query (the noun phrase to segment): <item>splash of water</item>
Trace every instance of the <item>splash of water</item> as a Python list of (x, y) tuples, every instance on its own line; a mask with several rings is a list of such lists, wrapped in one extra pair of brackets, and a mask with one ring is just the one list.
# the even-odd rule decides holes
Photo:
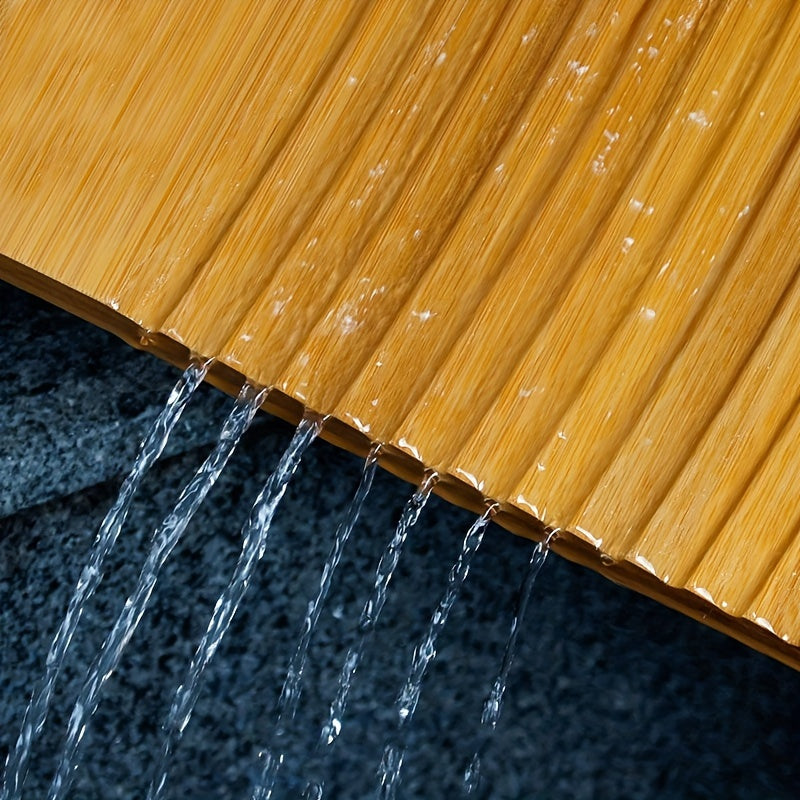
[(278, 773), (284, 761), (280, 740), (285, 734), (285, 722), (294, 718), (302, 690), (302, 682), (309, 646), (330, 588), (331, 582), (347, 542), (357, 521), (364, 502), (370, 490), (377, 465), (378, 450), (377, 446), (370, 451), (366, 459), (358, 487), (334, 535), (334, 540), (323, 568), (315, 598), (309, 603), (298, 642), (289, 665), (278, 703), (278, 712), (271, 747), (262, 754), (263, 765), (259, 781), (253, 792), (253, 800), (270, 800)]
[(464, 792), (470, 795), (478, 789), (481, 778), (481, 765), (482, 757), (500, 718), (509, 675), (515, 655), (519, 633), (536, 579), (547, 558), (550, 543), (557, 534), (555, 530), (533, 548), (529, 563), (518, 592), (517, 601), (504, 650), (500, 668), (492, 684), (490, 692), (483, 705), (481, 720), (482, 737), (464, 773)]
[(135, 631), (145, 611), (161, 568), (181, 537), (191, 519), (214, 484), (265, 397), (266, 391), (245, 385), (223, 427), (216, 446), (183, 490), (174, 508), (167, 516), (153, 534), (150, 551), (142, 568), (135, 590), (127, 599), (121, 612), (90, 669), (71, 714), (65, 742), (61, 752), (57, 769), (48, 792), (48, 800), (62, 800), (73, 780), (78, 748), (90, 719), (97, 707), (102, 687), (115, 670), (125, 647)]
[(248, 588), (255, 567), (263, 557), (268, 541), (273, 516), (306, 450), (321, 431), (321, 419), (317, 417), (306, 417), (301, 420), (291, 441), (256, 499), (243, 529), (243, 545), (238, 561), (230, 580), (217, 601), (206, 631), (196, 650), (184, 681), (176, 691), (165, 726), (165, 737), (147, 794), (148, 800), (155, 800), (162, 797), (167, 781), (170, 760), (175, 741), (181, 737), (199, 697), (202, 676), (224, 637)]
[[(408, 533), (418, 520), (422, 510), (426, 504), (437, 479), (436, 473), (431, 472), (426, 475), (418, 488), (405, 505), (393, 534), (379, 560), (371, 592), (363, 608), (359, 622), (359, 639), (348, 651), (341, 670), (336, 695), (329, 709), (328, 719), (322, 728), (317, 748), (322, 745), (330, 748), (339, 736), (350, 690), (368, 642), (375, 629), (386, 600), (389, 585), (399, 562)], [(304, 800), (322, 800), (324, 788), (321, 780), (313, 779), (307, 785), (304, 792)]]
[(9, 751), (6, 761), (3, 785), (0, 791), (0, 800), (19, 800), (27, 774), (32, 745), (43, 730), (56, 682), (86, 605), (103, 580), (105, 560), (113, 548), (126, 518), (133, 498), (147, 472), (161, 455), (171, 433), (196, 389), (205, 377), (211, 362), (191, 362), (173, 389), (164, 407), (141, 445), (133, 466), (123, 482), (116, 500), (103, 519), (85, 565), (70, 599), (66, 613), (52, 641), (47, 655), (44, 673), (34, 689), (24, 714), (19, 734), (15, 744)]
[(405, 684), (398, 698), (396, 706), (398, 718), (396, 736), (385, 747), (379, 770), (379, 784), (377, 796), (380, 800), (393, 800), (396, 796), (406, 749), (405, 737), (417, 707), (425, 674), (437, 655), (436, 646), (438, 637), (444, 628), (450, 613), (468, 576), (472, 560), (480, 547), (487, 525), (497, 506), (492, 506), (474, 522), (465, 535), (460, 552), (449, 573), (447, 587), (431, 618), (427, 631), (415, 649)]

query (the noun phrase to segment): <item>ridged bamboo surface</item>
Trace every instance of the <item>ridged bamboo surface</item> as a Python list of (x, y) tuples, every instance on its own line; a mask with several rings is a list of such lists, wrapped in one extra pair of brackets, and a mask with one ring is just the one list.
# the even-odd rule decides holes
[(178, 362), (191, 351), (218, 359), (214, 380), (228, 388), (242, 376), (271, 387), (270, 408), (295, 419), (304, 407), (330, 416), (328, 436), (357, 451), (379, 440), (387, 467), (414, 480), (426, 466), (442, 474), (441, 493), (476, 509), (486, 497), (501, 503), (500, 523), (535, 538), (545, 525), (564, 528), (555, 549), (734, 635), (796, 667), (800, 664), (800, 280), (800, 49), (800, 5), (792, 1), (645, 0), (285, 2), (11, 2), (3, 3), (0, 19), (0, 274)]

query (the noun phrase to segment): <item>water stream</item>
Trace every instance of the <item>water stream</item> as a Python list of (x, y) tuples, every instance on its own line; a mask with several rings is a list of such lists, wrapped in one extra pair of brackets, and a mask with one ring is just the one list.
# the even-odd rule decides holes
[[(70, 716), (65, 740), (47, 796), (48, 800), (63, 800), (73, 782), (80, 746), (105, 684), (117, 668), (123, 652), (144, 615), (161, 570), (249, 426), (268, 391), (245, 384), (224, 424), (215, 447), (181, 492), (175, 506), (156, 529), (137, 583), (88, 671)], [(133, 498), (145, 474), (162, 453), (169, 436), (211, 363), (192, 363), (179, 380), (145, 440), (115, 502), (103, 520), (64, 617), (49, 648), (44, 673), (31, 696), (15, 746), (8, 753), (0, 800), (20, 800), (33, 744), (43, 729), (59, 672), (86, 605), (102, 581), (104, 561), (116, 543)], [(319, 416), (304, 416), (276, 467), (260, 491), (242, 529), (242, 548), (230, 581), (220, 595), (182, 683), (177, 688), (164, 725), (164, 738), (147, 793), (147, 800), (162, 800), (167, 784), (172, 754), (190, 719), (201, 692), (203, 676), (227, 632), (248, 589), (254, 570), (265, 554), (273, 516), (307, 448), (318, 437), (324, 421)], [(380, 558), (369, 594), (358, 621), (358, 637), (345, 656), (334, 697), (307, 766), (309, 776), (303, 800), (323, 800), (324, 790), (321, 767), (341, 733), (343, 719), (355, 677), (386, 602), (388, 590), (409, 533), (418, 520), (436, 482), (436, 473), (429, 472), (404, 507), (395, 529)], [(380, 447), (376, 445), (366, 457), (359, 484), (336, 530), (314, 597), (308, 604), (302, 628), (283, 683), (269, 745), (262, 754), (261, 774), (252, 792), (252, 800), (270, 800), (284, 759), (285, 735), (300, 701), (309, 647), (331, 587), (332, 580), (374, 480)], [(425, 676), (437, 653), (437, 642), (462, 589), (496, 506), (491, 507), (471, 525), (448, 575), (447, 586), (414, 653), (403, 687), (396, 701), (397, 724), (385, 747), (379, 770), (378, 800), (392, 800), (397, 794), (408, 743), (408, 732), (418, 705)], [(463, 791), (469, 795), (478, 789), (481, 779), (481, 762), (500, 718), (519, 633), (535, 582), (557, 530), (535, 546), (520, 587), (501, 663), (483, 707), (473, 755), (464, 772)]]
[(217, 601), (206, 631), (197, 648), (184, 681), (176, 691), (165, 726), (165, 737), (148, 792), (148, 800), (155, 800), (162, 797), (167, 780), (171, 755), (175, 741), (180, 739), (199, 697), (203, 674), (223, 639), (248, 588), (254, 569), (265, 553), (273, 516), (304, 453), (321, 431), (321, 419), (317, 417), (305, 417), (300, 423), (288, 446), (256, 499), (243, 529), (243, 546), (236, 566), (230, 580)]
[(19, 735), (7, 756), (0, 800), (19, 800), (27, 774), (32, 745), (44, 727), (56, 682), (65, 660), (66, 655), (87, 603), (103, 580), (105, 560), (113, 548), (129, 511), (132, 500), (147, 472), (160, 456), (172, 431), (197, 387), (206, 375), (210, 362), (192, 362), (175, 385), (164, 407), (141, 445), (133, 466), (123, 482), (116, 500), (102, 521), (88, 558), (73, 592), (65, 615), (52, 641), (47, 655), (44, 673), (34, 689), (24, 714)]
[(527, 609), (534, 584), (538, 575), (546, 560), (552, 540), (558, 533), (552, 530), (544, 540), (536, 544), (532, 552), (527, 569), (518, 592), (516, 605), (504, 650), (500, 668), (492, 684), (490, 692), (484, 703), (482, 711), (479, 741), (471, 760), (464, 773), (464, 790), (466, 794), (472, 794), (478, 789), (481, 777), (481, 759), (491, 739), (501, 715), (509, 675), (516, 652), (518, 636)]
[(447, 587), (432, 616), (425, 634), (415, 649), (405, 683), (396, 703), (398, 720), (396, 733), (385, 747), (379, 770), (379, 784), (377, 796), (381, 800), (393, 800), (396, 796), (406, 749), (406, 735), (418, 704), (424, 678), (430, 665), (436, 657), (436, 642), (445, 626), (450, 613), (468, 576), (472, 560), (480, 547), (488, 524), (497, 506), (492, 506), (474, 522), (465, 535), (460, 552), (448, 575)]
[(277, 717), (270, 746), (263, 754), (263, 766), (259, 780), (253, 791), (253, 800), (270, 800), (278, 773), (283, 762), (282, 739), (286, 733), (286, 723), (294, 718), (302, 690), (302, 682), (309, 646), (330, 588), (332, 579), (372, 484), (376, 468), (379, 447), (375, 446), (370, 452), (366, 459), (358, 487), (334, 535), (334, 540), (323, 568), (315, 598), (309, 603), (298, 642), (290, 662), (279, 699)]
[(57, 768), (48, 793), (48, 800), (61, 800), (68, 790), (74, 776), (78, 748), (90, 719), (97, 707), (102, 687), (116, 669), (124, 649), (140, 622), (156, 583), (159, 571), (180, 539), (189, 522), (214, 484), (264, 399), (266, 391), (245, 385), (223, 426), (217, 444), (182, 492), (174, 508), (167, 516), (153, 534), (150, 551), (143, 566), (134, 592), (127, 598), (124, 607), (90, 669), (71, 714), (66, 737)]
[[(339, 736), (350, 690), (368, 642), (375, 629), (386, 600), (388, 588), (401, 556), (404, 544), (411, 529), (416, 523), (429, 498), (437, 479), (436, 473), (431, 472), (426, 475), (403, 509), (393, 535), (382, 554), (377, 567), (371, 592), (363, 608), (359, 622), (359, 639), (348, 651), (341, 670), (336, 695), (330, 707), (327, 722), (323, 725), (317, 747), (326, 747), (325, 756)], [(304, 794), (305, 800), (322, 800), (324, 789), (321, 778), (313, 778), (307, 784)], [(316, 772), (316, 764), (310, 771)]]

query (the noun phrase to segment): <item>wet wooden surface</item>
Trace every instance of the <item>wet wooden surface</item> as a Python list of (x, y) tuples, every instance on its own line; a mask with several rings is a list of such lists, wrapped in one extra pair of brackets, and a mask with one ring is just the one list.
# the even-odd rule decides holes
[(540, 536), (543, 524), (565, 529), (555, 548), (796, 666), (800, 663), (800, 505), (797, 501), (800, 399), (800, 167), (797, 138), (800, 115), (800, 9), (792, 2), (705, 2), (701, 0), (513, 2), (300, 2), (294, 3), (5, 3), (0, 14), (0, 190), (0, 274), (178, 362), (190, 351), (219, 359), (214, 379), (228, 389), (243, 376), (274, 388), (269, 407), (290, 418), (306, 407), (331, 416), (328, 436), (360, 452), (373, 440), (387, 443), (385, 464), (412, 480), (426, 465), (443, 475), (441, 491), (456, 502), (479, 509), (484, 496), (502, 503), (499, 521), (522, 534)]

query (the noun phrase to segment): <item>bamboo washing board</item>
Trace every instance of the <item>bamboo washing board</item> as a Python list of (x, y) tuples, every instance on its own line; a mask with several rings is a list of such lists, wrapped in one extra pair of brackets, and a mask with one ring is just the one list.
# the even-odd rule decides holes
[(476, 510), (487, 496), (503, 506), (497, 521), (520, 533), (537, 537), (545, 524), (565, 529), (554, 549), (731, 634), (795, 667), (800, 666), (800, 505), (796, 490), (800, 473), (800, 160), (797, 155), (800, 114), (800, 8), (793, 2), (716, 2), (697, 0), (436, 1), (209, 3), (9, 2), (0, 6), (0, 189), (0, 275), (178, 363), (191, 351), (218, 359), (211, 379), (229, 390), (242, 376), (271, 387), (270, 410), (296, 420), (304, 406), (332, 417), (326, 435), (357, 452), (385, 441), (385, 466), (414, 480), (426, 466), (440, 471), (442, 494)]

